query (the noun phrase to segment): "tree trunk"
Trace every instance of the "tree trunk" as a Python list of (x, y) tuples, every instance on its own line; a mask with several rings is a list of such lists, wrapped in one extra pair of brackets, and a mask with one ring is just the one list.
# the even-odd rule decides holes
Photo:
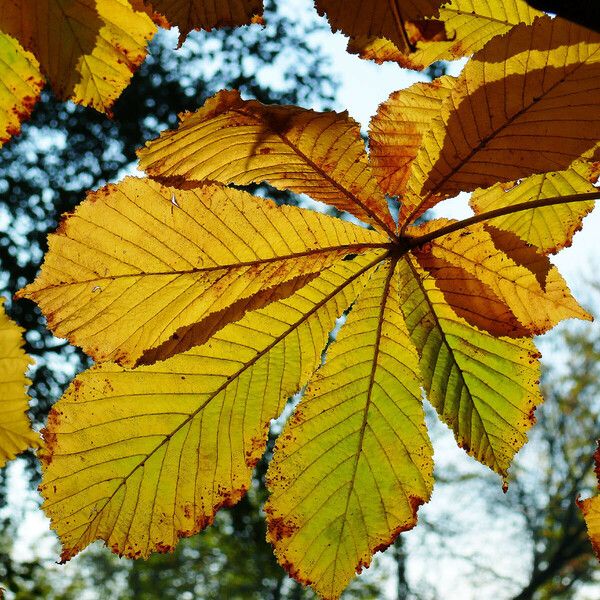
[(410, 588), (406, 576), (406, 568), (407, 556), (405, 551), (403, 538), (399, 536), (396, 540), (393, 546), (393, 556), (395, 560), (397, 572), (396, 591), (396, 600), (409, 600)]

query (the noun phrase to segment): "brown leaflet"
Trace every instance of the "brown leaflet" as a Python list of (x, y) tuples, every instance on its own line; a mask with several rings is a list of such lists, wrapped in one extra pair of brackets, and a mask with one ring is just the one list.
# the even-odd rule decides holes
[(397, 62), (400, 66), (412, 69), (421, 70), (426, 66), (412, 58), (414, 52), (418, 50), (418, 44), (422, 42), (436, 42), (447, 41), (446, 29), (443, 21), (432, 19), (428, 20), (404, 21), (404, 34), (402, 41), (398, 41), (396, 45), (386, 38), (372, 38), (364, 36), (353, 37), (349, 40), (347, 50), (351, 53), (359, 55), (362, 59), (373, 60), (380, 64), (387, 61)]
[(434, 256), (426, 249), (413, 251), (419, 265), (427, 271), (434, 279), (437, 286), (444, 295), (446, 301), (458, 316), (463, 318), (470, 324), (495, 336), (520, 337), (530, 336), (530, 331), (520, 323), (509, 307), (489, 286), (460, 267), (453, 265), (441, 258)]
[(426, 17), (433, 17), (437, 15), (443, 0), (373, 0), (367, 3), (360, 0), (316, 0), (316, 7), (320, 15), (326, 14), (333, 30), (340, 30), (352, 39), (358, 38), (369, 39), (385, 38), (401, 49), (405, 48), (412, 49), (407, 22), (420, 20)]
[[(445, 76), (428, 83), (420, 82), (391, 94), (389, 98), (380, 105), (369, 126), (369, 155), (373, 170), (383, 191), (391, 195), (404, 196), (410, 173), (410, 167), (416, 156), (422, 143), (423, 137), (430, 129), (433, 121), (439, 114), (443, 100), (450, 94), (455, 81), (453, 77)], [(402, 197), (402, 215), (406, 210), (406, 198)]]
[(251, 24), (257, 16), (261, 15), (263, 11), (263, 0), (218, 0), (210, 3), (205, 0), (146, 0), (147, 4), (151, 5), (153, 9), (164, 15), (170, 24), (178, 27), (180, 31), (179, 44), (181, 45), (191, 30), (210, 30), (216, 28), (241, 26)]
[(503, 252), (518, 265), (525, 267), (534, 274), (542, 289), (545, 289), (547, 277), (553, 266), (549, 259), (546, 255), (540, 253), (535, 246), (527, 244), (512, 232), (500, 229), (488, 224), (484, 224), (484, 228), (491, 237), (495, 247)]
[[(0, 14), (0, 29), (17, 39), (26, 50), (34, 54), (40, 63), (41, 69), (48, 78), (56, 95), (64, 99), (69, 97), (77, 81), (77, 66), (82, 56), (91, 54), (96, 44), (96, 34), (102, 27), (103, 23), (95, 8), (94, 0), (77, 0), (69, 2), (62, 0), (37, 0), (33, 3), (29, 0), (12, 0), (4, 2)], [(71, 22), (83, 16), (86, 28), (91, 34), (78, 37), (78, 45), (67, 45), (68, 35), (61, 36), (62, 30), (69, 31)], [(52, 61), (49, 54), (54, 50), (58, 53), (58, 60)], [(60, 36), (64, 44), (54, 44), (53, 36)], [(60, 74), (65, 72), (71, 73), (71, 79), (63, 80)], [(52, 23), (61, 27), (49, 32)]]

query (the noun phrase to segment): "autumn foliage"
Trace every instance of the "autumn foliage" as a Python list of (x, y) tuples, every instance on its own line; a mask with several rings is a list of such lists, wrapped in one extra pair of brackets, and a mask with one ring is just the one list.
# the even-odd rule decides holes
[[(302, 398), (278, 439), (268, 473), (267, 533), (280, 562), (295, 579), (311, 586), (324, 598), (338, 598), (353, 575), (417, 521), (417, 509), (430, 498), (433, 487), (433, 453), (424, 420), (423, 392), (468, 454), (498, 473), (507, 487), (512, 458), (525, 443), (539, 403), (539, 354), (532, 338), (568, 318), (589, 319), (548, 257), (569, 245), (598, 196), (600, 121), (600, 34), (533, 10), (523, 1), (474, 3), (469, 1), (344, 2), (317, 0), (316, 9), (350, 37), (350, 49), (366, 57), (418, 68), (437, 60), (473, 54), (458, 78), (447, 76), (393, 93), (370, 123), (367, 153), (358, 125), (346, 113), (320, 112), (294, 106), (266, 106), (225, 89), (138, 152), (143, 178), (130, 177), (92, 192), (49, 238), (49, 248), (38, 278), (18, 293), (39, 303), (53, 332), (85, 350), (98, 364), (78, 376), (49, 414), (42, 450), (44, 509), (60, 538), (64, 562), (98, 538), (120, 555), (139, 557), (172, 550), (180, 539), (209, 526), (219, 508), (236, 503), (250, 486), (252, 470), (264, 452), (270, 421), (280, 415), (288, 398), (305, 387)], [(6, 133), (13, 134), (40, 90), (42, 73), (60, 95), (107, 112), (143, 56), (156, 22), (178, 25), (183, 39), (191, 29), (252, 23), (261, 12), (260, 2), (230, 0), (213, 11), (203, 2), (52, 1), (33, 3), (10, 0), (0, 22), (22, 81), (11, 92)], [(308, 196), (350, 216), (346, 220), (252, 196), (243, 186), (262, 183)], [(73, 65), (58, 58), (56, 47), (71, 56), (69, 35), (61, 44), (44, 46), (40, 22), (57, 31), (72, 18), (86, 27), (69, 29), (78, 40), (94, 29), (94, 41)], [(426, 211), (461, 192), (471, 192), (471, 218), (421, 220)], [(600, 544), (597, 498), (581, 502), (593, 543)], [(126, 47), (120, 40), (119, 16), (136, 25)], [(327, 342), (341, 315), (345, 321), (331, 346)], [(399, 200), (398, 217), (388, 209), (390, 196)]]

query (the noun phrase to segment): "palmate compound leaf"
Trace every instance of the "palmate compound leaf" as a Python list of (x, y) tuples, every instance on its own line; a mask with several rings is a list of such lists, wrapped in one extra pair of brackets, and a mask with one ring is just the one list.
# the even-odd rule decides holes
[(28, 409), (28, 398), (26, 389), (30, 382), (25, 375), (29, 365), (33, 362), (23, 349), (22, 330), (7, 316), (3, 307), (4, 298), (0, 298), (0, 467), (4, 466), (6, 462), (28, 448), (39, 446), (39, 435), (33, 431), (26, 413)]
[[(413, 186), (400, 199), (410, 207), (401, 216), (401, 234), (394, 231), (375, 175), (381, 178), (380, 165), (372, 173), (355, 125), (343, 115), (316, 113), (293, 107), (274, 109), (240, 99), (238, 94), (222, 92), (194, 114), (185, 116), (179, 130), (165, 134), (141, 152), (142, 164), (154, 177), (195, 191), (216, 187), (210, 180), (238, 184), (266, 181), (279, 187), (308, 193), (364, 219), (381, 232), (372, 243), (363, 239), (354, 250), (333, 260), (331, 269), (358, 260), (378, 246), (381, 250), (371, 265), (369, 284), (359, 297), (337, 342), (329, 350), (332, 367), (327, 361), (310, 384), (308, 394), (278, 444), (270, 479), (274, 494), (268, 505), (271, 534), (281, 561), (298, 580), (309, 581), (326, 598), (335, 598), (341, 591), (336, 579), (346, 578), (369, 561), (369, 554), (391, 542), (395, 534), (415, 521), (413, 508), (428, 497), (426, 440), (412, 447), (420, 421), (410, 419), (394, 432), (397, 457), (420, 456), (424, 479), (422, 488), (412, 488), (418, 478), (399, 480), (416, 500), (394, 504), (399, 510), (382, 519), (383, 509), (366, 519), (367, 532), (354, 548), (346, 535), (361, 528), (357, 499), (389, 497), (372, 483), (366, 490), (344, 480), (339, 484), (355, 492), (349, 496), (346, 525), (325, 527), (308, 548), (295, 540), (307, 540), (315, 524), (302, 503), (292, 507), (286, 487), (294, 484), (284, 469), (288, 449), (294, 461), (316, 459), (326, 476), (329, 465), (320, 458), (328, 448), (318, 440), (331, 441), (328, 430), (314, 442), (295, 435), (295, 429), (326, 426), (317, 409), (331, 401), (332, 430), (339, 436), (335, 448), (339, 459), (348, 443), (358, 449), (361, 436), (340, 421), (341, 409), (361, 404), (366, 423), (363, 440), (373, 441), (369, 427), (373, 421), (380, 441), (386, 434), (377, 413), (370, 410), (381, 406), (381, 386), (387, 386), (387, 357), (368, 342), (354, 344), (357, 356), (343, 352), (353, 340), (379, 340), (379, 348), (411, 342), (405, 352), (391, 357), (405, 366), (403, 381), (413, 390), (415, 348), (419, 361), (420, 383), (444, 421), (452, 428), (460, 446), (506, 479), (511, 459), (526, 440), (526, 433), (534, 420), (534, 408), (540, 403), (538, 355), (530, 334), (546, 330), (563, 317), (586, 315), (573, 300), (543, 251), (514, 234), (487, 223), (485, 213), (462, 222), (439, 221), (422, 227), (413, 226), (410, 214), (431, 200), (429, 195), (419, 197)], [(46, 505), (64, 541), (69, 535), (67, 495), (83, 491), (77, 485), (77, 453), (90, 451), (86, 436), (74, 438), (61, 472), (49, 485), (48, 473), (77, 424), (75, 415), (66, 413), (48, 424), (45, 483)], [(276, 289), (294, 295), (255, 297), (245, 307), (267, 311), (294, 300), (317, 282), (320, 270), (308, 260), (298, 265), (299, 275), (291, 289), (279, 282)], [(111, 536), (113, 520), (122, 514), (106, 512), (96, 520), (94, 510), (75, 523), (88, 541)], [(148, 533), (141, 533), (141, 542), (118, 529), (120, 537), (114, 549), (134, 554), (155, 547), (169, 548), (173, 537), (146, 542)], [(417, 111), (406, 115), (406, 123), (414, 122), (416, 137), (428, 138), (427, 121), (439, 127), (438, 118)], [(331, 565), (315, 564), (313, 544), (331, 558), (326, 537), (337, 530), (337, 549)], [(203, 346), (186, 354), (207, 352), (217, 339), (239, 323), (219, 329), (210, 327)], [(272, 387), (277, 400), (264, 400), (280, 407), (278, 370), (262, 374), (264, 384)], [(223, 309), (218, 324), (249, 318), (258, 313)], [(300, 477), (298, 485), (317, 494), (329, 487), (324, 476), (317, 482)], [(395, 387), (385, 408), (402, 406), (411, 400)], [(397, 487), (389, 462), (377, 465), (383, 481)], [(75, 487), (63, 492), (53, 509), (54, 484), (64, 479)], [(366, 454), (355, 452), (357, 481), (364, 481)], [(364, 367), (371, 360), (374, 387), (365, 389)], [(69, 557), (82, 546), (69, 536), (64, 556)], [(206, 381), (216, 376), (211, 362), (198, 369)], [(573, 223), (556, 221), (552, 226), (566, 228), (558, 237), (566, 240)], [(99, 402), (112, 391), (97, 384), (93, 395)], [(337, 370), (344, 360), (361, 362), (356, 373), (352, 368)], [(227, 502), (234, 502), (242, 488), (238, 481), (231, 489)], [(550, 63), (567, 52), (561, 45), (549, 54)], [(334, 390), (325, 386), (346, 376), (348, 384)], [(148, 426), (161, 428), (160, 415), (148, 416)], [(97, 456), (118, 460), (120, 452), (107, 450)], [(380, 156), (393, 156), (383, 135)], [(381, 325), (374, 333), (363, 326), (378, 318)], [(241, 444), (239, 429), (224, 445)], [(154, 473), (170, 473), (169, 463), (160, 463)], [(235, 228), (240, 235), (255, 235), (246, 225)], [(538, 312), (526, 310), (530, 302), (541, 305)], [(526, 74), (528, 63), (513, 64)], [(176, 211), (180, 202), (175, 190), (176, 197), (171, 210)], [(160, 515), (147, 527), (159, 527)], [(161, 440), (172, 439), (160, 428)], [(142, 368), (132, 371), (131, 376), (147, 372)], [(379, 291), (374, 283), (385, 275)], [(416, 416), (418, 405), (416, 401), (410, 405)], [(393, 329), (395, 338), (383, 335)], [(247, 285), (256, 281), (252, 272)]]
[(422, 69), (435, 62), (443, 60), (450, 60), (469, 55), (479, 50), (493, 37), (504, 34), (513, 27), (522, 23), (531, 24), (536, 17), (544, 13), (531, 8), (525, 0), (453, 0), (440, 6), (437, 18), (405, 23), (405, 29), (408, 40), (399, 44), (383, 37), (373, 39), (364, 35), (351, 39), (348, 46), (349, 51), (358, 54), (363, 58), (379, 62), (390, 61), (398, 62), (401, 66), (416, 69)]
[(39, 65), (33, 55), (23, 49), (17, 41), (10, 36), (0, 32), (0, 146), (12, 137), (20, 132), (22, 122), (29, 117), (44, 85), (44, 80), (39, 70)]
[(216, 333), (207, 344), (152, 366), (128, 370), (111, 363), (97, 366), (79, 375), (61, 400), (52, 409), (44, 435), (46, 445), (42, 453), (44, 508), (63, 543), (62, 560), (67, 560), (97, 538), (102, 539), (117, 553), (135, 557), (172, 549), (180, 536), (191, 535), (209, 524), (218, 508), (238, 501), (250, 484), (252, 469), (264, 452), (269, 421), (280, 413), (288, 397), (300, 389), (321, 362), (321, 354), (336, 320), (366, 285), (372, 265), (386, 252), (376, 250), (348, 261), (339, 261), (291, 297), (250, 313)]
[(271, 496), (265, 508), (268, 520), (268, 536), (282, 565), (299, 581), (311, 585), (324, 598), (334, 598), (340, 595), (356, 571), (370, 564), (373, 553), (390, 545), (399, 533), (416, 525), (416, 509), (429, 499), (433, 485), (433, 451), (425, 428), (417, 352), (410, 340), (399, 304), (397, 261), (390, 259), (380, 266), (358, 298), (325, 363), (311, 382), (294, 414), (279, 437), (267, 477)]
[(47, 317), (49, 326), (59, 336), (66, 337), (99, 361), (112, 360), (124, 365), (149, 364), (199, 345), (228, 322), (238, 320), (245, 312), (289, 295), (343, 256), (387, 244), (386, 236), (328, 216), (290, 206), (279, 207), (274, 203), (216, 183), (186, 191), (168, 188), (151, 180), (131, 177), (90, 194), (74, 213), (65, 217), (57, 233), (50, 236), (48, 252), (37, 280), (17, 294), (37, 301)]
[(462, 191), (471, 191), (479, 187), (485, 188), (499, 181), (512, 181), (532, 174), (564, 169), (595, 145), (600, 137), (600, 34), (558, 19), (537, 18), (532, 26), (520, 25), (490, 42), (469, 61), (450, 94), (443, 103), (441, 114), (433, 123), (413, 164), (408, 186), (414, 193), (406, 198), (405, 223), (424, 213), (441, 197), (453, 196)]
[(0, 14), (0, 31), (9, 34), (21, 43), (23, 47), (34, 55), (57, 96), (108, 113), (119, 95), (128, 84), (134, 72), (146, 56), (146, 45), (156, 32), (156, 27), (137, 0), (53, 0), (4, 0)]
[[(600, 561), (600, 494), (584, 500), (576, 500), (583, 513), (586, 523), (590, 539), (595, 552)], [(595, 454), (596, 472), (598, 483), (598, 488), (600, 491), (600, 440)]]

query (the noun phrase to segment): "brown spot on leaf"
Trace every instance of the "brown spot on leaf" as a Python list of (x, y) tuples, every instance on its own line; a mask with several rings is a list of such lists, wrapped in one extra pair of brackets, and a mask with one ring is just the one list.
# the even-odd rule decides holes
[(169, 553), (174, 551), (174, 546), (161, 542), (157, 542), (155, 545), (155, 549), (157, 552), (165, 554), (165, 553)]
[(298, 525), (289, 519), (285, 519), (281, 517), (275, 517), (271, 515), (268, 519), (268, 539), (272, 542), (278, 542), (293, 535), (299, 529)]

